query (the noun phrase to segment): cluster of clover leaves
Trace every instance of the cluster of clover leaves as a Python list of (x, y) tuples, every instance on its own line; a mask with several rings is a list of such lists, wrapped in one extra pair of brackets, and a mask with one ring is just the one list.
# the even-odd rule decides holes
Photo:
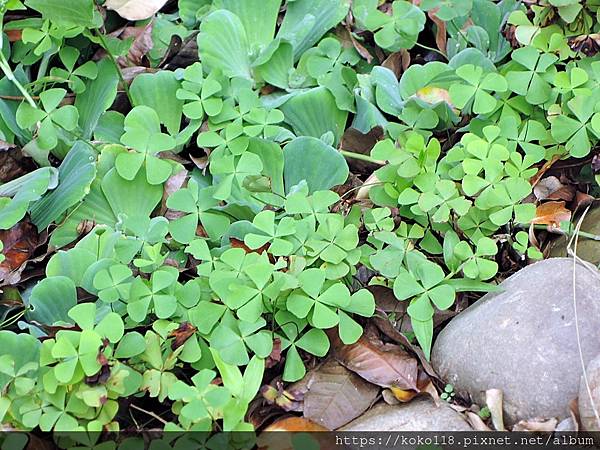
[[(525, 259), (542, 257), (528, 242), (527, 228), (535, 214), (530, 181), (543, 163), (557, 157), (587, 157), (600, 138), (600, 61), (570, 46), (572, 36), (599, 31), (593, 2), (551, 1), (532, 7), (536, 17), (527, 16), (520, 2), (505, 0), (394, 1), (384, 13), (376, 0), (298, 0), (287, 2), (282, 22), (277, 26), (282, 1), (179, 1), (179, 14), (160, 14), (154, 19), (152, 65), (159, 65), (173, 36), (187, 38), (198, 31), (199, 60), (184, 68), (140, 74), (127, 88), (115, 66), (133, 43), (105, 33), (103, 17), (92, 0), (0, 0), (4, 12), (28, 7), (36, 17), (8, 22), (3, 31), (20, 31), (22, 39), (2, 45), (0, 93), (23, 101), (0, 100), (0, 138), (22, 146), (41, 168), (0, 187), (0, 229), (7, 230), (27, 217), (40, 231), (50, 227), (49, 245), (58, 251), (49, 259), (43, 280), (23, 291), (18, 331), (0, 330), (0, 421), (21, 430), (81, 431), (68, 438), (92, 446), (102, 431), (119, 431), (119, 398), (148, 396), (171, 406), (165, 430), (213, 431), (216, 421), (222, 430), (253, 430), (244, 418), (261, 385), (267, 363), (281, 365), (284, 382), (302, 379), (308, 354), (323, 358), (331, 348), (327, 330), (333, 330), (345, 345), (359, 340), (365, 319), (375, 314), (375, 300), (365, 285), (357, 290), (355, 276), (361, 266), (371, 274), (368, 284), (389, 286), (410, 315), (414, 336), (428, 358), (431, 349), (435, 311), (452, 307), (459, 292), (488, 291), (498, 270), (496, 259), (501, 238)], [(335, 27), (347, 17), (351, 7), (357, 30), (373, 34), (375, 45), (389, 53), (414, 48), (432, 10), (448, 27), (446, 60), (412, 65), (399, 77), (370, 55), (368, 42), (357, 46)], [(368, 200), (350, 206), (332, 188), (345, 183), (350, 170), (338, 147), (349, 126), (363, 133), (380, 126), (386, 134), (367, 155), (342, 154), (380, 165), (365, 184)], [(130, 104), (127, 115), (110, 108), (121, 88)], [(190, 154), (198, 167), (188, 173), (177, 154)], [(101, 46), (108, 57), (92, 62), (90, 56)], [(498, 31), (510, 26), (516, 41), (511, 43)]]

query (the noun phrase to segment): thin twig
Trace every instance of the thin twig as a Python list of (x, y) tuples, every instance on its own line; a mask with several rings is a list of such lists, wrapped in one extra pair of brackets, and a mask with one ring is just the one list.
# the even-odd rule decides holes
[(134, 404), (130, 404), (130, 407), (146, 414), (152, 417), (160, 422), (164, 425), (168, 424), (168, 422), (153, 412), (149, 411), (137, 406)]

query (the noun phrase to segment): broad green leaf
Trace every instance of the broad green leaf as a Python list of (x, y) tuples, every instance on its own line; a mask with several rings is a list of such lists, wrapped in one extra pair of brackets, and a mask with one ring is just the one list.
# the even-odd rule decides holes
[(75, 306), (77, 302), (77, 298), (75, 285), (71, 279), (63, 276), (54, 276), (41, 280), (33, 289), (29, 301), (31, 309), (28, 313), (28, 317), (33, 320), (42, 324), (50, 326), (60, 322), (73, 323), (68, 314), (69, 310)]
[(319, 87), (294, 96), (279, 108), (285, 114), (285, 122), (290, 125), (298, 136), (310, 136), (319, 138), (328, 132), (332, 132), (335, 138), (334, 145), (339, 144), (347, 120), (348, 112), (338, 109), (333, 95), (324, 87)]
[(221, 69), (226, 76), (252, 79), (249, 55), (250, 49), (243, 23), (237, 15), (227, 10), (216, 10), (202, 21), (198, 38), (198, 46), (201, 62), (212, 69)]
[(303, 53), (317, 43), (324, 34), (343, 20), (347, 13), (351, 2), (348, 0), (313, 0), (309, 2), (303, 1), (295, 1), (287, 4), (287, 11), (278, 33), (277, 37), (284, 39), (290, 42), (294, 49), (294, 59), (298, 60)]
[(244, 27), (248, 41), (250, 51), (254, 53), (258, 50), (266, 47), (273, 39), (275, 32), (276, 23), (281, 4), (281, 0), (216, 0), (213, 5), (218, 9), (225, 9), (235, 14), (241, 21)]
[(25, 4), (29, 7), (41, 13), (44, 18), (57, 23), (93, 28), (97, 26), (94, 16), (95, 9), (93, 0), (26, 0)]
[(342, 184), (346, 181), (349, 171), (348, 166), (344, 158), (337, 150), (318, 139), (311, 137), (301, 137), (295, 139), (285, 147), (283, 152), (284, 160), (284, 177), (287, 193), (292, 187), (305, 180), (311, 192), (330, 189), (331, 187)]
[(180, 130), (181, 121), (183, 109), (183, 101), (177, 98), (176, 93), (180, 87), (180, 83), (176, 78), (174, 73), (170, 71), (162, 70), (152, 74), (143, 74), (136, 76), (131, 85), (130, 92), (133, 102), (133, 106), (146, 106), (152, 108), (157, 114), (161, 123), (163, 123), (171, 135), (175, 136)]
[(91, 184), (96, 175), (96, 152), (86, 143), (78, 141), (69, 152), (59, 168), (59, 183), (58, 187), (33, 204), (30, 211), (32, 220), (39, 229), (45, 229), (53, 222), (60, 218), (67, 209), (77, 204), (89, 193)]

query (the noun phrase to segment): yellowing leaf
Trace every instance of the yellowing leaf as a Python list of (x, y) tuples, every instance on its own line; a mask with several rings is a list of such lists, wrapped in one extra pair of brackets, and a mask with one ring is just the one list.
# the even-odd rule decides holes
[(122, 17), (128, 20), (144, 20), (150, 18), (164, 6), (167, 2), (167, 0), (107, 0), (105, 4), (107, 8), (115, 11)]
[(436, 104), (440, 102), (446, 102), (449, 106), (453, 108), (449, 92), (445, 89), (440, 88), (436, 87), (428, 86), (418, 90), (416, 93), (416, 97), (430, 104)]

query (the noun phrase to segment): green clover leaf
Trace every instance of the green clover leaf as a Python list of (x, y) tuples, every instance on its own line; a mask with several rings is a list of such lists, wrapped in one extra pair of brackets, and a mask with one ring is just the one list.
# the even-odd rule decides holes
[(186, 214), (169, 222), (169, 230), (174, 239), (185, 244), (190, 243), (196, 236), (199, 222), (208, 236), (212, 239), (220, 239), (224, 231), (229, 227), (230, 223), (229, 219), (224, 215), (218, 212), (217, 208), (219, 201), (214, 197), (215, 189), (212, 187), (201, 188), (196, 180), (190, 177), (187, 187), (179, 190), (170, 195), (167, 199), (167, 207)]

